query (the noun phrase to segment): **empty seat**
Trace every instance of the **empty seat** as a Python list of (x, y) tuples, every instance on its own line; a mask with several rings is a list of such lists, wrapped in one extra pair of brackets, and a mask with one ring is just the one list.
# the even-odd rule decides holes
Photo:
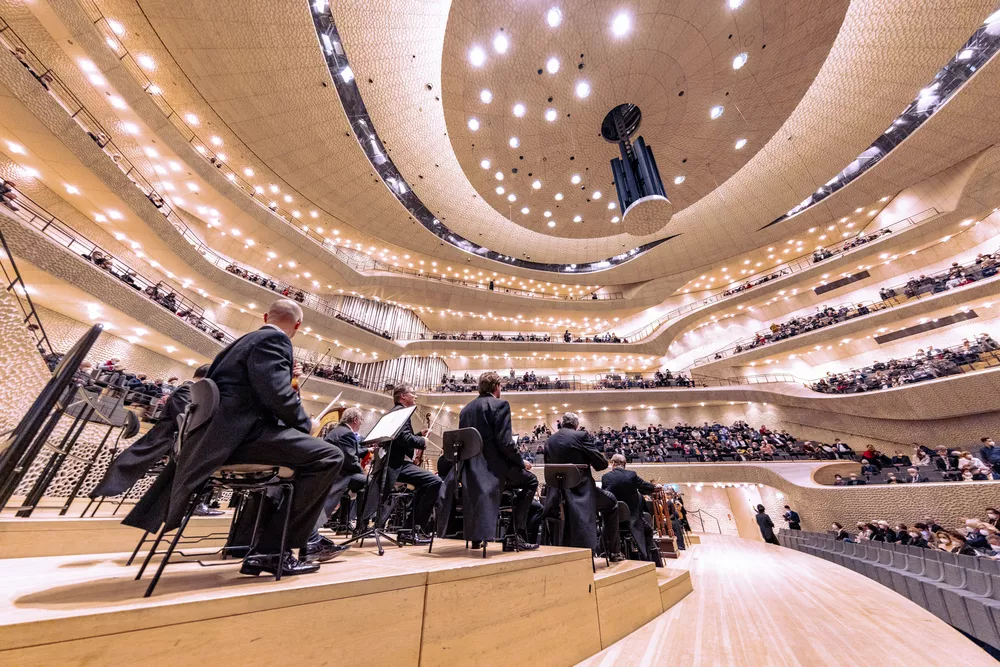
[[(905, 551), (893, 551), (891, 567), (889, 570), (891, 584), (891, 588), (904, 597), (909, 597), (909, 593), (906, 581), (905, 573), (908, 567), (910, 557)], [(916, 559), (916, 556), (911, 557)]]
[[(964, 601), (964, 595), (970, 594), (966, 589), (969, 571), (965, 568), (960, 566), (945, 564), (944, 568), (945, 572), (944, 581), (938, 586), (947, 609), (951, 625), (967, 634), (973, 634), (972, 623)], [(982, 577), (976, 590), (981, 589), (988, 593), (988, 586)]]
[(1000, 561), (989, 558), (978, 558), (978, 570), (984, 573), (994, 575), (1000, 575)]
[[(922, 553), (925, 549), (913, 548), (918, 553), (908, 553), (907, 569), (903, 575), (906, 580), (906, 586), (908, 593), (907, 597), (913, 601), (926, 609), (928, 605), (920, 580), (928, 571), (927, 565), (928, 561), (924, 559)], [(939, 561), (932, 561), (936, 566), (940, 567)]]
[(972, 570), (978, 569), (978, 565), (977, 561), (982, 560), (978, 557), (973, 555), (968, 555), (954, 554), (956, 560), (956, 564), (967, 569)]
[(879, 550), (879, 556), (876, 563), (877, 569), (877, 580), (888, 588), (893, 588), (891, 573), (892, 560), (895, 553), (891, 548), (883, 548)]
[(923, 590), (924, 597), (926, 601), (926, 608), (947, 623), (951, 624), (950, 616), (942, 594), (942, 590), (939, 585), (944, 579), (944, 565), (940, 561), (930, 560), (925, 560), (925, 575), (919, 578), (919, 582)]

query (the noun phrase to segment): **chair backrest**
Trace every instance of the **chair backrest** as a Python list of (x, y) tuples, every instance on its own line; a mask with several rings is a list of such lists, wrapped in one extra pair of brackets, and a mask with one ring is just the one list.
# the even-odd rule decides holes
[(879, 551), (878, 564), (883, 565), (891, 565), (893, 557), (895, 553), (893, 550), (887, 549), (882, 549)]
[(455, 430), (443, 432), (442, 443), (444, 457), (452, 462), (467, 461), (482, 453), (483, 445), (481, 435), (475, 427), (466, 427)]
[(622, 501), (618, 501), (617, 506), (618, 515), (618, 519), (619, 523), (629, 522), (631, 518), (631, 513), (629, 508), (627, 504)]
[(135, 412), (131, 410), (124, 410), (124, 419), (121, 437), (124, 439), (129, 439), (137, 435), (141, 427), (140, 422)]
[(832, 550), (836, 553), (844, 553), (846, 548), (847, 543), (842, 540), (835, 540), (833, 544), (833, 548)]
[(977, 570), (977, 561), (980, 559), (976, 556), (970, 555), (955, 554), (957, 564), (970, 570)]
[(990, 576), (985, 573), (973, 570), (965, 570), (966, 582), (965, 589), (975, 595), (987, 597), (991, 594), (991, 581)]
[(206, 425), (218, 410), (219, 402), (219, 392), (216, 383), (208, 378), (204, 378), (191, 385), (190, 390), (191, 400), (182, 413), (178, 417), (178, 434), (175, 443), (175, 455), (181, 451), (184, 441), (193, 433)]
[(1000, 575), (1000, 561), (989, 558), (983, 558), (981, 557), (977, 559), (978, 570), (987, 574), (996, 575)]
[(966, 569), (960, 566), (949, 564), (944, 564), (944, 583), (955, 588), (964, 588), (966, 581)]
[(893, 568), (902, 570), (907, 568), (908, 557), (905, 551), (901, 550), (892, 552), (892, 558), (890, 563)]
[(943, 551), (938, 551), (937, 554), (938, 559), (944, 564), (957, 565), (958, 561), (957, 554), (952, 553)]
[(579, 485), (583, 480), (581, 468), (574, 464), (546, 464), (544, 470), (544, 474), (546, 486), (556, 489), (572, 489)]
[(941, 562), (937, 560), (925, 559), (924, 562), (924, 569), (923, 576), (934, 581), (940, 581), (943, 576), (943, 567)]

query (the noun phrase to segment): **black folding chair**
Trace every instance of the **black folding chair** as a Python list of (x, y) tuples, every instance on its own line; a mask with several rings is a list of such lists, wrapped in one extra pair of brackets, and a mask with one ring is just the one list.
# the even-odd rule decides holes
[[(542, 543), (561, 544), (563, 528), (566, 518), (566, 512), (565, 503), (568, 491), (580, 485), (583, 480), (583, 474), (580, 466), (573, 464), (547, 464), (544, 469), (544, 475), (546, 487), (546, 494), (553, 493), (559, 494), (558, 506), (559, 510), (559, 517), (545, 517), (542, 528), (543, 532)], [(552, 535), (549, 526), (554, 523), (557, 527), (556, 535)], [(592, 567), (595, 573), (596, 567), (592, 560)]]
[[(453, 499), (453, 503), (459, 499), (461, 489), (465, 462), (481, 454), (483, 449), (483, 442), (478, 430), (472, 427), (468, 427), (450, 431), (443, 432), (443, 456), (454, 464), (454, 473), (456, 482)], [(428, 553), (432, 551), (436, 530), (431, 536)], [(486, 558), (487, 548), (487, 540), (483, 540), (483, 558)], [(466, 549), (470, 541), (466, 538)]]

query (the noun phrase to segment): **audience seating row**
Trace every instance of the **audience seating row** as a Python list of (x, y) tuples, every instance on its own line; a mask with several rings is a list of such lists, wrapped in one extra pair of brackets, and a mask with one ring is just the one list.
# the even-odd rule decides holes
[(1000, 649), (1000, 561), (975, 556), (955, 554), (940, 550), (873, 541), (850, 542), (837, 540), (831, 535), (798, 531), (781, 531), (778, 538), (780, 544), (849, 568), (876, 581), (913, 601), (962, 632), (989, 646)]

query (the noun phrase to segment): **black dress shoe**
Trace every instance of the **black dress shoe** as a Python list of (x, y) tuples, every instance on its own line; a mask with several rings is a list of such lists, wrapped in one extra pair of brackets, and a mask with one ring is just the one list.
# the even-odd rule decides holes
[(286, 552), (281, 559), (272, 554), (254, 554), (247, 556), (244, 560), (240, 570), (241, 574), (257, 576), (265, 572), (276, 576), (280, 565), (282, 576), (291, 576), (316, 572), (320, 569), (319, 563), (300, 561), (293, 557), (290, 552)]
[(527, 542), (525, 539), (518, 535), (509, 536), (504, 539), (502, 550), (505, 552), (530, 551), (538, 549), (538, 545)]
[(620, 562), (627, 560), (626, 556), (621, 553), (616, 553), (609, 556), (609, 561), (613, 563)]
[(306, 552), (306, 560), (309, 562), (316, 562), (320, 563), (329, 561), (350, 549), (350, 545), (344, 546), (337, 545), (337, 544), (325, 537), (320, 537), (319, 541), (311, 542), (307, 545)]
[(476, 550), (481, 549), (483, 545), (482, 541), (477, 540), (473, 540), (472, 542), (471, 540), (471, 548)]
[(195, 508), (193, 512), (193, 516), (217, 516), (225, 514), (223, 511), (209, 508), (205, 503), (199, 503)]

